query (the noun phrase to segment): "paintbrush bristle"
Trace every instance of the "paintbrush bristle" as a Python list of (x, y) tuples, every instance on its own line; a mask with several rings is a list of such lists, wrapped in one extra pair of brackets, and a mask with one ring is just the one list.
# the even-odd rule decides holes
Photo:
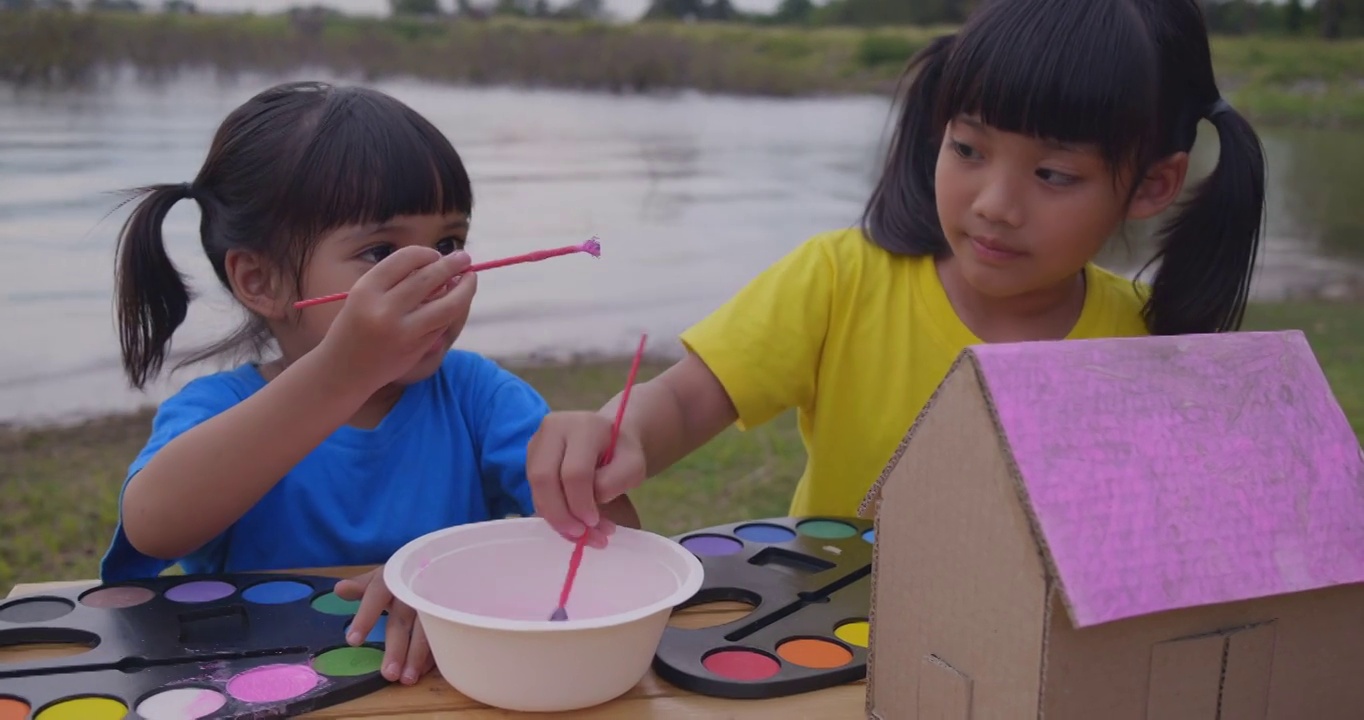
[(580, 246), (582, 251), (599, 258), (601, 254), (601, 246), (598, 237), (594, 236)]

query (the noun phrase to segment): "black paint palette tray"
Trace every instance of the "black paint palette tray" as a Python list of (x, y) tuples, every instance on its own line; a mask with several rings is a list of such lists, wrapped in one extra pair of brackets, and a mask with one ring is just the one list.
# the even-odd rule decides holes
[(863, 679), (865, 675), (874, 521), (860, 518), (823, 516), (806, 518), (785, 517), (730, 523), (672, 537), (699, 558), (706, 574), (701, 589), (677, 610), (728, 601), (754, 606), (752, 611), (740, 619), (709, 628), (666, 628), (652, 665), (657, 676), (689, 692), (728, 698), (768, 698), (812, 691)]
[(345, 634), (359, 603), (340, 599), (332, 592), (336, 578), (255, 572), (251, 574), (167, 576), (133, 582), (44, 592), (6, 600), (0, 606), (0, 651), (17, 646), (56, 644), (89, 646), (87, 653), (59, 658), (0, 663), (0, 720), (142, 720), (292, 716), (352, 700), (390, 684), (380, 673), (385, 622), (378, 623), (360, 647), (346, 645)]

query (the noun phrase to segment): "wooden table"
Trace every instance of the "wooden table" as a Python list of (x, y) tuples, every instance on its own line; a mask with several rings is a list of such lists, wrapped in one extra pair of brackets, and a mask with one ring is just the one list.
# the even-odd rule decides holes
[[(698, 695), (679, 689), (655, 676), (652, 670), (630, 692), (606, 704), (576, 712), (560, 713), (517, 713), (492, 708), (467, 697), (452, 688), (434, 670), (413, 687), (395, 684), (369, 695), (306, 715), (318, 719), (361, 718), (438, 718), (442, 720), (480, 720), (511, 717), (610, 720), (696, 719), (721, 720), (838, 720), (864, 717), (865, 681), (802, 694), (764, 700), (732, 700)], [(713, 604), (677, 613), (672, 624), (684, 627), (708, 627), (741, 617), (747, 606), (735, 604)], [(10, 598), (64, 588), (95, 586), (96, 580), (19, 584), (10, 592)], [(27, 647), (20, 651), (0, 652), (0, 663), (71, 654), (69, 648), (43, 648)], [(369, 568), (322, 568), (286, 572), (348, 578)]]

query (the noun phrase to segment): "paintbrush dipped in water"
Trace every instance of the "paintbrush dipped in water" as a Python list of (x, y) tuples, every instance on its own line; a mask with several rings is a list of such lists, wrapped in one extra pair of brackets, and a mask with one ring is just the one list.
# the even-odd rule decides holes
[[(643, 354), (647, 339), (647, 333), (642, 335), (630, 368), (620, 403), (617, 409), (608, 446), (598, 464), (599, 469), (611, 461), (625, 411)], [(567, 601), (582, 558), (589, 532), (586, 528), (583, 533), (577, 540), (570, 559), (568, 571), (560, 595), (558, 605), (550, 617), (550, 621), (563, 621), (568, 619), (566, 608)]]

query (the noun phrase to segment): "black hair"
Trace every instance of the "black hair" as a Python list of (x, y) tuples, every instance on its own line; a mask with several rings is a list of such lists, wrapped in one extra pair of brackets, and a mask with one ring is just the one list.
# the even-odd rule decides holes
[(939, 256), (951, 252), (938, 223), (933, 176), (943, 132), (949, 120), (962, 113), (977, 114), (987, 126), (1065, 142), (1094, 143), (1114, 171), (1129, 167), (1139, 180), (1157, 160), (1193, 147), (1199, 120), (1208, 119), (1217, 131), (1221, 149), (1216, 167), (1160, 231), (1159, 250), (1143, 270), (1160, 261), (1142, 314), (1151, 333), (1160, 335), (1238, 330), (1243, 317), (1263, 219), (1265, 175), (1263, 149), (1251, 125), (1222, 99), (1214, 77), (1205, 20), (1196, 0), (988, 0), (956, 34), (938, 37), (911, 59), (902, 82), (901, 107), (883, 171), (864, 210), (860, 228), (872, 242), (896, 254)]
[[(201, 210), (200, 241), (218, 280), (231, 292), (225, 266), (228, 250), (239, 249), (258, 253), (278, 268), (292, 273), (296, 295), (302, 283), (303, 269), (317, 239), (330, 230), (346, 225), (380, 223), (398, 215), (471, 213), (473, 190), (458, 152), (437, 128), (403, 103), (383, 93), (361, 87), (338, 87), (318, 82), (289, 82), (266, 89), (231, 112), (218, 128), (201, 168), (192, 183), (151, 185), (131, 191), (141, 200), (124, 224), (118, 242), (116, 278), (118, 323), (124, 370), (132, 385), (140, 388), (161, 370), (173, 332), (184, 322), (192, 294), (164, 248), (161, 226), (171, 207), (180, 199), (193, 198)], [(181, 363), (198, 361), (248, 342), (260, 347), (269, 338), (262, 321), (255, 317), (230, 337)]]

